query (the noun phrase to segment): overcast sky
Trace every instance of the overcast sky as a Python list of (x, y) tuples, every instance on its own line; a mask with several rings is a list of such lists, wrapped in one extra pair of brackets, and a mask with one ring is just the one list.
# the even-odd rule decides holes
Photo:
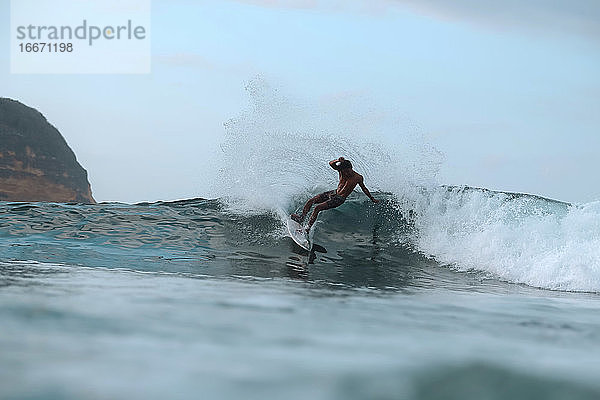
[(600, 3), (596, 0), (452, 0), (336, 0), (260, 0), (152, 1), (152, 73), (147, 75), (11, 75), (9, 71), (9, 39), (10, 1), (0, 0), (0, 96), (14, 98), (41, 111), (63, 134), (89, 175), (96, 200), (135, 201), (210, 196), (210, 185), (218, 168), (215, 158), (224, 134), (223, 123), (239, 114), (248, 105), (244, 85), (257, 74), (304, 99), (334, 98), (337, 93), (356, 94), (398, 110), (413, 122), (445, 156), (440, 182), (450, 184), (467, 184), (494, 189), (534, 193), (567, 201), (584, 202), (600, 199)]

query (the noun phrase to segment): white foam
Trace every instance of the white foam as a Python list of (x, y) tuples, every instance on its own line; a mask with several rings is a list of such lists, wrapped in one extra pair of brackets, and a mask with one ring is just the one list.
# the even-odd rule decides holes
[(226, 140), (222, 145), (220, 174), (214, 189), (215, 195), (229, 199), (232, 208), (245, 212), (262, 212), (266, 210), (285, 210), (293, 203), (301, 202), (315, 192), (334, 189), (337, 184), (337, 173), (328, 166), (328, 161), (342, 156), (351, 160), (356, 170), (365, 176), (365, 184), (371, 189), (386, 189), (392, 181), (396, 190), (406, 192), (419, 185), (429, 184), (435, 180), (442, 156), (430, 146), (425, 145), (420, 135), (401, 121), (392, 110), (384, 111), (372, 109), (366, 99), (349, 96), (332, 99), (304, 101), (286, 96), (260, 78), (256, 78), (246, 87), (250, 97), (249, 108), (225, 124)]
[(600, 201), (578, 206), (549, 201), (529, 196), (514, 197), (507, 194), (482, 191), (440, 188), (429, 196), (424, 196), (417, 206), (419, 216), (416, 220), (418, 235), (416, 241), (418, 249), (442, 263), (452, 265), (461, 270), (476, 270), (488, 272), (505, 280), (543, 288), (578, 291), (600, 291)]
[(551, 289), (589, 291), (600, 291), (600, 206), (598, 202), (579, 206), (571, 206), (526, 195), (517, 197), (507, 194), (484, 191), (439, 188), (436, 177), (443, 158), (412, 125), (398, 118), (394, 110), (383, 110), (371, 106), (365, 99), (349, 96), (311, 101), (291, 99), (258, 77), (247, 85), (250, 101), (249, 108), (226, 124), (226, 140), (222, 146), (220, 176), (213, 189), (215, 195), (229, 200), (233, 211), (247, 213), (272, 211), (284, 219), (292, 204), (300, 204), (314, 192), (333, 189), (337, 182), (337, 174), (327, 166), (327, 162), (340, 156), (350, 159), (358, 171), (365, 176), (365, 182), (370, 189), (394, 193), (405, 210), (415, 210), (417, 234), (415, 244), (420, 251), (458, 269), (484, 271), (508, 281)]

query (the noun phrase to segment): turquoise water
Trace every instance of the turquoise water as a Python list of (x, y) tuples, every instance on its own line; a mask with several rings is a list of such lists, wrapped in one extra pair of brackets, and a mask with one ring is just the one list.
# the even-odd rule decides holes
[(282, 216), (302, 204), (297, 200), (289, 209), (255, 213), (237, 211), (222, 201), (200, 199), (166, 203), (80, 205), (36, 203), (0, 203), (0, 397), (4, 399), (162, 399), (167, 398), (272, 399), (595, 399), (600, 398), (600, 290), (597, 259), (597, 205), (573, 206), (536, 197), (458, 188), (441, 188), (409, 208), (393, 195), (377, 194), (385, 201), (377, 207), (356, 196), (338, 209), (324, 212), (312, 236), (318, 251), (309, 254), (295, 246), (286, 233)]

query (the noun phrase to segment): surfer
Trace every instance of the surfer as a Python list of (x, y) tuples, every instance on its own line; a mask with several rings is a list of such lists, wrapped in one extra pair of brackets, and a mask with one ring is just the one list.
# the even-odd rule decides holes
[(354, 171), (350, 161), (340, 157), (340, 158), (329, 162), (330, 167), (339, 172), (339, 183), (337, 189), (322, 193), (308, 200), (304, 207), (301, 215), (295, 214), (291, 214), (291, 219), (301, 224), (313, 205), (317, 204), (311, 216), (306, 229), (307, 234), (316, 220), (320, 211), (337, 207), (344, 203), (347, 198), (358, 184), (364, 193), (376, 204), (380, 201), (374, 198), (364, 184), (363, 180), (363, 176)]

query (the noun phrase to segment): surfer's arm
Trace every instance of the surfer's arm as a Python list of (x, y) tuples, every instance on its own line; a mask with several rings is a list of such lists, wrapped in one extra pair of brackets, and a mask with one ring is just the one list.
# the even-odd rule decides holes
[(380, 201), (376, 199), (375, 199), (364, 184), (362, 177), (358, 183), (361, 188), (361, 190), (373, 201), (371, 202), (377, 203)]
[(337, 167), (336, 163), (345, 159), (342, 157), (338, 158), (340, 159), (336, 159), (329, 162), (330, 167), (334, 169), (334, 170), (338, 170), (338, 165)]

